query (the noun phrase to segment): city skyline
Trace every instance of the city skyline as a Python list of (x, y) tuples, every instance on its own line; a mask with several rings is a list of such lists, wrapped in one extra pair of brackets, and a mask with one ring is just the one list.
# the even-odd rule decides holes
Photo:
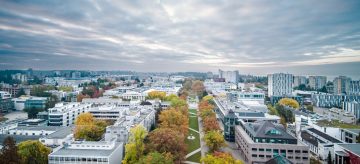
[(30, 67), (39, 70), (75, 69), (88, 70), (126, 70), (158, 72), (211, 71), (216, 72), (218, 68), (226, 70), (239, 70), (241, 74), (249, 74), (264, 75), (276, 72), (286, 72), (298, 75), (324, 75), (329, 76), (346, 75), (359, 78), (360, 74), (357, 70), (360, 66), (360, 49), (359, 45), (360, 35), (360, 14), (358, 10), (360, 6), (359, 1), (333, 1), (326, 3), (309, 1), (276, 3), (252, 1), (231, 2), (225, 1), (184, 1), (180, 2), (160, 1), (91, 1), (45, 2), (3, 1), (0, 11), (0, 69), (26, 69)]

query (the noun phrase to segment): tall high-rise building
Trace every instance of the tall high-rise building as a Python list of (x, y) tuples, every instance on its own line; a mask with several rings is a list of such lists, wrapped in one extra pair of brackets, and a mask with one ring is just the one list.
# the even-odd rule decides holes
[(356, 80), (358, 81), (350, 81), (349, 94), (355, 94), (359, 95), (360, 93), (360, 80)]
[(309, 76), (309, 84), (310, 88), (317, 90), (321, 89), (325, 86), (326, 86), (327, 81), (327, 77), (325, 76)]
[(284, 96), (291, 95), (293, 90), (292, 83), (293, 85), (293, 76), (292, 74), (280, 73), (277, 73), (273, 74), (269, 74), (268, 77), (268, 95), (269, 97), (274, 96)]
[(351, 78), (349, 78), (345, 76), (338, 76), (340, 77), (336, 77), (333, 81), (334, 87), (334, 94), (345, 94), (349, 93), (350, 89), (350, 84)]
[(237, 71), (224, 71), (220, 69), (219, 70), (219, 78), (224, 78), (226, 83), (227, 82), (237, 83), (239, 79), (239, 72)]
[(297, 87), (303, 84), (305, 85), (306, 84), (306, 80), (307, 80), (305, 76), (294, 76), (294, 80), (293, 87)]

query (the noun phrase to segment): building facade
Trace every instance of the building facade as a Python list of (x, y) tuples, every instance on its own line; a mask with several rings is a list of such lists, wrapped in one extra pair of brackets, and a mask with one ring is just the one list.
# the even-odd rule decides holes
[(309, 87), (316, 90), (320, 90), (321, 89), (325, 86), (326, 86), (327, 81), (327, 77), (325, 76), (309, 76)]
[(6, 113), (14, 109), (13, 103), (11, 98), (11, 94), (8, 92), (0, 91), (0, 113)]
[(225, 80), (225, 82), (237, 83), (239, 79), (239, 72), (237, 71), (224, 71), (219, 69), (219, 78), (224, 78)]
[(360, 94), (360, 80), (356, 80), (358, 81), (350, 81), (349, 94), (353, 94), (358, 95)]
[(274, 96), (281, 96), (290, 95), (292, 94), (293, 86), (292, 87), (293, 81), (293, 75), (291, 74), (279, 73), (275, 73), (277, 74), (269, 74), (268, 77), (268, 95), (269, 97)]
[(270, 121), (261, 121), (250, 123), (246, 123), (240, 120), (240, 125), (235, 127), (235, 142), (240, 151), (240, 155), (244, 158), (244, 162), (252, 164), (259, 163), (264, 163), (279, 155), (287, 158), (290, 162), (297, 163), (308, 164), (310, 161), (309, 151), (309, 147), (301, 143), (297, 139), (286, 132), (282, 125), (269, 122)]
[(336, 77), (333, 81), (334, 89), (334, 94), (345, 94), (349, 93), (350, 89), (350, 83), (351, 79), (345, 76), (338, 76), (340, 77)]
[(87, 112), (90, 109), (91, 105), (92, 104), (82, 103), (57, 103), (54, 108), (52, 108), (48, 109), (48, 120), (49, 126), (69, 126), (73, 124), (74, 124), (75, 120), (79, 114)]
[(297, 87), (301, 85), (306, 85), (307, 83), (307, 78), (304, 76), (294, 76), (294, 78), (293, 87)]

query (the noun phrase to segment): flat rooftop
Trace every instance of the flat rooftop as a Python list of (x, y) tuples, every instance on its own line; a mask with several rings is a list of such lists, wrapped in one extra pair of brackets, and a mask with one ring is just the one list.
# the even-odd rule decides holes
[[(124, 146), (122, 142), (116, 142), (114, 147), (111, 149), (105, 149), (99, 150), (95, 148), (83, 149), (84, 148), (78, 149), (70, 148), (66, 148), (66, 146), (63, 147), (57, 151), (54, 152), (49, 155), (50, 156), (63, 156), (72, 157), (70, 156), (79, 157), (109, 157), (113, 152), (116, 149), (120, 146), (120, 147)], [(99, 141), (98, 145), (95, 146), (101, 146), (101, 142)]]

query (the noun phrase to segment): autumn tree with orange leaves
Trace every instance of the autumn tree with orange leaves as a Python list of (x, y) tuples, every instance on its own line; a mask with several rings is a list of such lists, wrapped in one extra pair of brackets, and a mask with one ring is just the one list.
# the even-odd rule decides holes
[(180, 133), (185, 136), (187, 136), (188, 132), (188, 118), (187, 116), (182, 114), (181, 111), (175, 110), (174, 108), (170, 108), (172, 109), (165, 110), (161, 112), (159, 116), (160, 128), (168, 128), (176, 130)]
[(185, 136), (174, 129), (166, 128), (158, 128), (148, 134), (148, 142), (146, 146), (147, 151), (150, 152), (169, 153), (173, 156), (175, 161), (179, 162), (185, 158), (186, 153), (187, 149), (185, 141)]

